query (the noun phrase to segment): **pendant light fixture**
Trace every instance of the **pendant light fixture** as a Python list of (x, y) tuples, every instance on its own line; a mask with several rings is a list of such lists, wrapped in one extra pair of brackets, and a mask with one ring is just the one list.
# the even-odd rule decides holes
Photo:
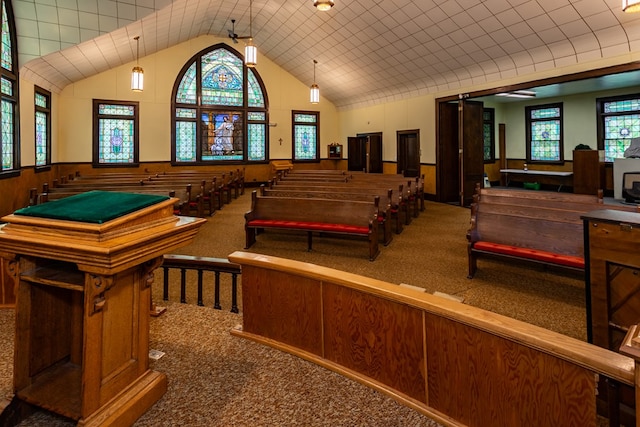
[(144, 81), (144, 73), (142, 68), (138, 65), (139, 57), (139, 36), (133, 38), (136, 40), (136, 66), (133, 67), (131, 78), (131, 90), (138, 92), (143, 91)]
[(257, 47), (253, 44), (252, 29), (252, 0), (250, 0), (250, 34), (247, 43), (245, 47), (245, 65), (248, 67), (255, 67), (257, 63)]
[(636, 12), (640, 11), (640, 0), (622, 0), (622, 10), (625, 12)]
[(314, 0), (314, 6), (320, 11), (327, 11), (331, 9), (334, 5), (334, 1), (332, 0)]
[(313, 104), (318, 104), (320, 100), (320, 96), (319, 87), (316, 83), (315, 81), (316, 77), (316, 72), (315, 74), (317, 61), (314, 58), (313, 62), (314, 64), (313, 83), (310, 88), (310, 102)]

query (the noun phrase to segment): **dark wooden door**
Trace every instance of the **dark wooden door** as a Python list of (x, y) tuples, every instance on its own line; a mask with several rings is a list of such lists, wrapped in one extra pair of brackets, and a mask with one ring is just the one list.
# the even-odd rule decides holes
[(420, 173), (420, 149), (419, 134), (417, 130), (413, 130), (411, 131), (401, 131), (397, 132), (397, 173), (402, 174), (406, 177), (417, 177)]
[(382, 135), (378, 133), (373, 134), (368, 134), (368, 152), (369, 156), (368, 161), (368, 167), (367, 172), (372, 173), (383, 173), (382, 148)]
[(366, 171), (367, 167), (366, 160), (367, 160), (366, 143), (367, 137), (348, 137), (347, 145), (348, 165), (348, 171)]
[(459, 203), (460, 197), (460, 179), (458, 149), (458, 103), (440, 102), (438, 105), (438, 120), (436, 158), (436, 182), (437, 200), (444, 203)]
[(483, 148), (484, 144), (483, 129), (483, 102), (460, 100), (458, 109), (459, 113), (459, 150), (461, 181), (461, 193), (460, 202), (461, 206), (468, 206), (471, 204), (473, 195), (475, 191), (476, 184), (483, 185), (484, 169), (484, 153)]

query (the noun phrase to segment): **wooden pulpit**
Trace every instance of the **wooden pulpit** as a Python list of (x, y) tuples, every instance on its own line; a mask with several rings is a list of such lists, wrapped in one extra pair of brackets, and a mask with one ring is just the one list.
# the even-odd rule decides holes
[(164, 254), (191, 242), (205, 219), (173, 215), (174, 199), (153, 195), (94, 191), (22, 209), (2, 218), (4, 225), (0, 227), (0, 256), (7, 264), (16, 289), (16, 321), (14, 363), (14, 398), (0, 416), (0, 425), (14, 425), (34, 411), (41, 408), (74, 420), (81, 426), (131, 425), (164, 394), (167, 388), (167, 375), (149, 369), (149, 311), (154, 269), (161, 265)]

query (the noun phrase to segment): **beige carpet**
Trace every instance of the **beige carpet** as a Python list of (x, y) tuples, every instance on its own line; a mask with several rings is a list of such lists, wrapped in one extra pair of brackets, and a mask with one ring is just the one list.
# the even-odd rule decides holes
[[(169, 389), (166, 395), (137, 422), (135, 426), (436, 426), (433, 421), (360, 384), (287, 354), (230, 335), (229, 330), (242, 322), (242, 314), (230, 314), (229, 291), (223, 292), (223, 311), (211, 310), (213, 290), (205, 290), (206, 307), (178, 304), (179, 290), (174, 287), (172, 291), (167, 313), (151, 322), (151, 347), (167, 353), (161, 360), (152, 361), (152, 367), (169, 375)], [(469, 221), (469, 210), (439, 203), (427, 203), (427, 209), (398, 235), (388, 247), (382, 247), (377, 261), (368, 262), (366, 242), (360, 240), (333, 238), (314, 239), (314, 252), (306, 252), (306, 237), (302, 234), (269, 232), (259, 235), (257, 242), (249, 251), (310, 262), (389, 281), (423, 287), (429, 292), (442, 292), (463, 298), (466, 303), (522, 320), (580, 339), (585, 339), (584, 284), (578, 278), (542, 271), (541, 268), (480, 259), (478, 273), (473, 280), (467, 279), (466, 234)], [(191, 245), (180, 249), (177, 253), (223, 258), (244, 246), (243, 213), (249, 209), (250, 199), (249, 192), (211, 217)], [(0, 310), (0, 398), (11, 396), (13, 314), (11, 310)], [(72, 424), (42, 413), (22, 422), (22, 426), (66, 426)], [(160, 303), (162, 274), (159, 270), (154, 287), (154, 299)], [(189, 288), (189, 301), (195, 303), (193, 284)], [(173, 286), (177, 279), (172, 275)]]

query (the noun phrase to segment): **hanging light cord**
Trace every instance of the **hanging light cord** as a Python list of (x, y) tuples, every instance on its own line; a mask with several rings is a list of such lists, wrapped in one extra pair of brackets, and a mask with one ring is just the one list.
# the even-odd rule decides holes
[(138, 65), (139, 59), (139, 36), (134, 37), (134, 38), (136, 41), (137, 48), (136, 49), (136, 65)]

